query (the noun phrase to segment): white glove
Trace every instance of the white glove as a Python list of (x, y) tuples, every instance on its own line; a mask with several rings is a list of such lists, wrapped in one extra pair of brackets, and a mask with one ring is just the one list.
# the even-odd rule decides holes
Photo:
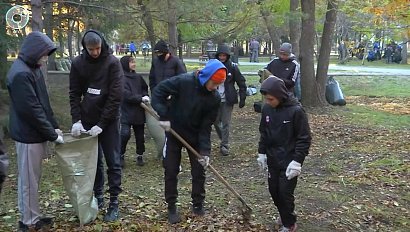
[(63, 144), (64, 142), (63, 136), (59, 135), (58, 136), (57, 138), (54, 142), (58, 144)]
[(143, 96), (142, 98), (142, 102), (146, 104), (150, 104), (150, 100), (149, 96)]
[(86, 132), (86, 131), (83, 126), (81, 122), (81, 120), (79, 120), (79, 121), (73, 124), (71, 131), (72, 136), (78, 137), (79, 136), (80, 136), (82, 132)]
[(159, 121), (159, 125), (166, 131), (169, 131), (171, 129), (171, 125), (170, 121)]
[(205, 168), (207, 168), (208, 164), (209, 166), (210, 160), (209, 156), (202, 156), (202, 158), (197, 160), (199, 161), (198, 162)]
[(92, 127), (88, 132), (91, 136), (96, 136), (100, 134), (101, 132), (102, 134), (103, 129), (96, 125)]
[(62, 130), (61, 130), (57, 128), (56, 130), (55, 128), (55, 131), (58, 135), (63, 136), (63, 134)]
[(291, 161), (286, 170), (286, 176), (288, 180), (290, 180), (295, 177), (300, 175), (301, 171), (301, 165), (300, 163), (293, 160), (294, 161)]
[(266, 170), (267, 166), (267, 158), (266, 154), (258, 154), (258, 156), (257, 161), (259, 166), (262, 171)]

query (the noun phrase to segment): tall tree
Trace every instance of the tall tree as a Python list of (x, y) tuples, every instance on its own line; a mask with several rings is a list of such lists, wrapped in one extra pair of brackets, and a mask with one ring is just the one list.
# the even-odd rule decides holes
[(42, 1), (40, 0), (31, 0), (32, 19), (32, 24), (31, 24), (33, 32), (34, 31), (38, 31), (42, 32), (43, 28), (42, 9)]
[(168, 38), (170, 47), (170, 51), (172, 54), (176, 54), (177, 49), (178, 45), (177, 24), (177, 13), (176, 0), (167, 0), (168, 8)]
[(289, 27), (289, 33), (290, 41), (292, 45), (293, 49), (293, 52), (297, 58), (299, 55), (299, 49), (300, 29), (300, 19), (299, 4), (299, 0), (290, 0), (290, 6)]

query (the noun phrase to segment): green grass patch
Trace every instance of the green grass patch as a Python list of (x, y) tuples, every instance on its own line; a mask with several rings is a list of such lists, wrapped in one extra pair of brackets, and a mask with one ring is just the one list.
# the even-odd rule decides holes
[(339, 81), (343, 92), (345, 96), (374, 96), (397, 97), (410, 97), (410, 78), (406, 77), (378, 76), (354, 76), (356, 77), (348, 76), (344, 76), (335, 78)]

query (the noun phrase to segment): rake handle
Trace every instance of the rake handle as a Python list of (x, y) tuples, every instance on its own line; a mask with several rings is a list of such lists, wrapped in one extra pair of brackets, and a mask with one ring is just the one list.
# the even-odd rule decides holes
[[(252, 210), (250, 207), (234, 188), (230, 185), (222, 175), (210, 164), (209, 164), (207, 168), (211, 170), (216, 176), (218, 180), (226, 186), (241, 202), (248, 210)], [(188, 149), (199, 159), (202, 159), (202, 155), (201, 155), (187, 142), (176, 132), (171, 128), (170, 128), (169, 132), (174, 136)], [(155, 118), (155, 119), (159, 121), (159, 117), (156, 112), (145, 104), (141, 102), (140, 106)]]

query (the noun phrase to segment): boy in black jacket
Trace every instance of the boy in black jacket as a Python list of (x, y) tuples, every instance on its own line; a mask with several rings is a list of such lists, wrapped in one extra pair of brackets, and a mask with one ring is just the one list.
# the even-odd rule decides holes
[(144, 131), (145, 115), (145, 110), (140, 106), (140, 102), (149, 103), (150, 99), (148, 96), (148, 87), (142, 76), (135, 73), (135, 68), (136, 64), (134, 58), (130, 56), (123, 56), (120, 60), (124, 73), (124, 85), (123, 100), (121, 104), (121, 165), (124, 166), (124, 158), (127, 144), (131, 136), (131, 126), (133, 127), (136, 143), (137, 165), (144, 166), (143, 155), (145, 151)]
[(264, 169), (268, 166), (268, 179), (269, 191), (274, 202), (279, 212), (280, 218), (276, 222), (281, 225), (280, 232), (296, 231), (296, 216), (294, 212), (294, 192), (297, 182), (297, 177), (301, 172), (301, 167), (306, 155), (308, 154), (311, 143), (310, 129), (306, 113), (296, 98), (292, 94), (287, 91), (284, 81), (272, 75), (262, 83), (260, 91), (265, 97), (266, 104), (262, 107), (262, 116), (259, 128), (260, 134), (259, 148), (258, 149), (259, 156), (257, 160), (259, 165)]

